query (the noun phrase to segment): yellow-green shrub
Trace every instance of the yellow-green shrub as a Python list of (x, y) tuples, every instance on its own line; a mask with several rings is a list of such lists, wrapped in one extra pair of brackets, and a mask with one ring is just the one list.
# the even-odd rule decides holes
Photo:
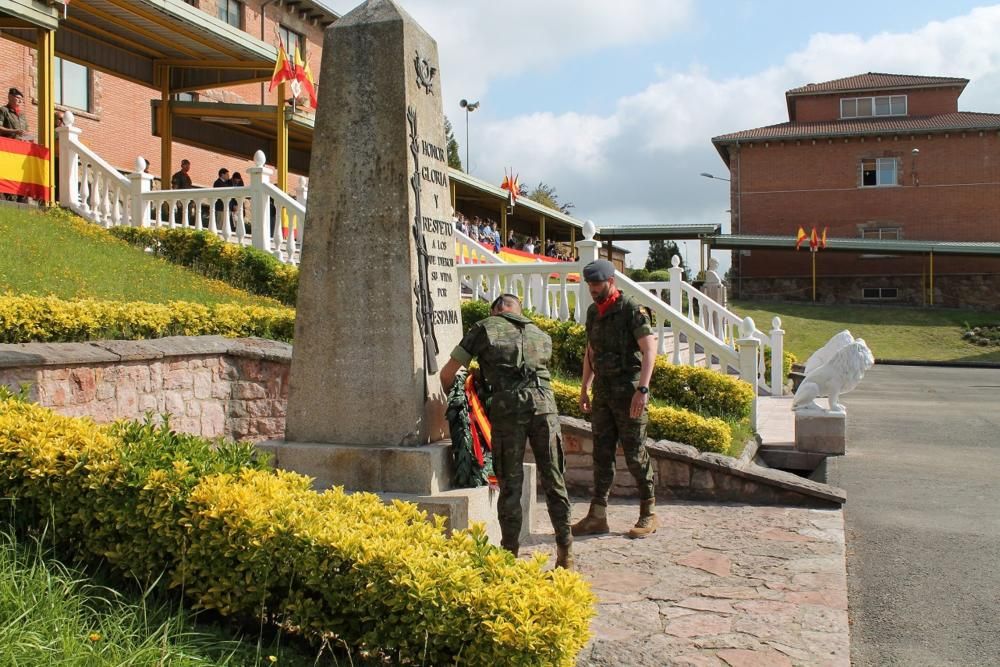
[[(707, 451), (725, 454), (729, 452), (732, 444), (732, 433), (728, 424), (721, 419), (714, 417), (704, 417), (687, 410), (663, 406), (651, 405), (648, 410), (647, 436), (656, 440), (665, 439), (693, 446), (701, 451)], [(580, 386), (553, 380), (552, 387), (560, 414), (581, 418), (585, 417), (579, 408)]]
[(156, 254), (171, 262), (191, 268), (209, 277), (221, 280), (237, 288), (273, 298), (289, 306), (295, 306), (298, 284), (298, 268), (281, 262), (273, 256), (259, 249), (228, 242), (208, 231), (177, 228), (151, 228), (115, 227), (108, 231), (112, 235), (140, 248), (149, 248)]
[(202, 438), (174, 434), (147, 421), (99, 427), (86, 419), (60, 417), (45, 409), (12, 398), (0, 389), (0, 497), (16, 498), (17, 517), (56, 532), (58, 544), (90, 562), (110, 562), (128, 577), (147, 580), (159, 573), (202, 607), (245, 618), (269, 618), (312, 638), (329, 638), (385, 656), (395, 664), (532, 665), (570, 666), (586, 641), (595, 598), (578, 574), (562, 570), (542, 571), (544, 556), (526, 562), (488, 544), (481, 528), (444, 535), (442, 519), (430, 524), (416, 506), (398, 501), (386, 506), (374, 495), (311, 491), (309, 479), (289, 472), (264, 470), (245, 445), (223, 444), (217, 447)]
[(295, 313), (293, 309), (227, 304), (205, 305), (180, 301), (163, 304), (132, 302), (101, 301), (92, 299), (64, 300), (55, 297), (15, 296), (0, 296), (0, 343), (46, 342), (74, 342), (101, 339), (143, 339), (177, 335), (222, 335), (232, 337), (256, 336), (289, 341), (293, 336)]
[(522, 562), (488, 544), (480, 529), (444, 536), (441, 520), (432, 525), (415, 506), (400, 502), (385, 506), (374, 494), (346, 494), (338, 488), (319, 494), (309, 490), (309, 479), (292, 473), (245, 472), (208, 478), (192, 493), (191, 512), (192, 540), (182, 574), (186, 590), (203, 606), (240, 614), (256, 614), (261, 607), (274, 610), (288, 624), (333, 634), (354, 646), (377, 649), (395, 660), (429, 664), (451, 664), (459, 654), (463, 665), (570, 665), (585, 641), (594, 598), (577, 574), (559, 570), (542, 572), (542, 558)]
[(749, 416), (754, 396), (754, 388), (748, 383), (740, 379), (714, 370), (691, 366), (671, 364), (666, 357), (657, 356), (650, 384), (650, 391), (652, 396), (678, 407), (694, 411), (700, 414), (728, 418), (741, 419)]

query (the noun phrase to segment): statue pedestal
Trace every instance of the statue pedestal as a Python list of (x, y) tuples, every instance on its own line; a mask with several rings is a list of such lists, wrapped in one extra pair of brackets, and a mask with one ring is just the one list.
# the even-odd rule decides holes
[(801, 410), (795, 412), (795, 450), (803, 452), (819, 453), (829, 455), (842, 455), (846, 453), (846, 413), (828, 413), (821, 411)]
[[(268, 441), (256, 444), (257, 448), (272, 455), (272, 464), (276, 467), (314, 477), (314, 487), (319, 491), (340, 485), (347, 491), (365, 491), (375, 493), (387, 502), (396, 499), (412, 502), (430, 514), (446, 516), (448, 530), (466, 529), (473, 523), (484, 523), (491, 543), (499, 544), (501, 536), (497, 514), (498, 491), (486, 487), (451, 489), (451, 458), (449, 441), (441, 441), (418, 447), (404, 447)], [(529, 536), (537, 505), (536, 490), (537, 482), (535, 464), (524, 464), (524, 479), (521, 502), (523, 517), (520, 539), (525, 540)]]

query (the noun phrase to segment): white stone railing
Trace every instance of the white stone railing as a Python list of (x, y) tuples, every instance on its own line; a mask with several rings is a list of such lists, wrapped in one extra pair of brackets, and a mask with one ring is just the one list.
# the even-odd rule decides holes
[(270, 183), (272, 170), (265, 166), (266, 158), (260, 150), (254, 156), (254, 166), (247, 170), (249, 184), (241, 187), (152, 191), (153, 177), (145, 172), (146, 162), (137, 157), (134, 173), (125, 176), (80, 142), (81, 129), (75, 127), (72, 112), (64, 114), (64, 125), (56, 130), (59, 135), (60, 178), (60, 204), (87, 219), (106, 228), (120, 226), (186, 228), (208, 231), (229, 242), (252, 246), (271, 254), (284, 263), (298, 264), (304, 231), (306, 189), (300, 191), (301, 203)]
[[(687, 319), (694, 322), (720, 340), (731, 345), (740, 337), (746, 320), (683, 280), (683, 270), (679, 265), (679, 258), (675, 255), (672, 259), (669, 282), (642, 282), (636, 284), (683, 313)], [(781, 328), (781, 319), (775, 316), (772, 321), (772, 330), (766, 333), (754, 327), (750, 335), (760, 342), (759, 350), (757, 386), (774, 396), (782, 395), (784, 384), (782, 368), (784, 332)], [(770, 350), (771, 358), (778, 361), (773, 363), (768, 377), (765, 361), (765, 350)]]
[(489, 264), (461, 264), (457, 266), (458, 279), (471, 288), (473, 298), (491, 301), (501, 294), (508, 293), (521, 295), (523, 308), (534, 310), (543, 316), (564, 321), (568, 320), (583, 321), (578, 286), (571, 283), (569, 279), (571, 274), (579, 274), (582, 264), (565, 262), (509, 263), (498, 262)]

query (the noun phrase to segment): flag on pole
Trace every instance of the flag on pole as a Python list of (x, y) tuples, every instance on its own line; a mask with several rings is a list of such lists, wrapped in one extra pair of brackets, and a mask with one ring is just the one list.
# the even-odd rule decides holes
[(289, 60), (283, 45), (280, 41), (278, 47), (278, 55), (275, 67), (269, 87), (269, 91), (273, 90), (275, 86), (283, 82), (295, 80), (295, 74), (294, 67)]
[(512, 168), (509, 174), (505, 171), (505, 177), (500, 187), (509, 192), (510, 205), (513, 206), (516, 202), (517, 197), (520, 195), (520, 185), (518, 182), (518, 175), (514, 175)]
[(314, 109), (317, 105), (317, 98), (315, 88), (315, 83), (308, 62), (304, 60), (301, 56), (298, 46), (296, 46), (295, 54), (294, 77), (301, 85), (310, 98), (310, 104)]
[(795, 248), (797, 250), (799, 250), (801, 245), (808, 237), (804, 229), (800, 226), (797, 234)]
[(816, 251), (819, 246), (819, 239), (815, 226), (811, 230), (809, 245), (811, 251)]
[(822, 233), (820, 241), (820, 248), (825, 249), (827, 246), (827, 232), (828, 228), (824, 226)]

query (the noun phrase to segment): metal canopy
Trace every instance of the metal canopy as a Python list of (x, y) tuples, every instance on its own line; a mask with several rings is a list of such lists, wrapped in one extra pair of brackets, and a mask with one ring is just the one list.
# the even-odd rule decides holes
[[(67, 7), (65, 19), (59, 19), (55, 50), (58, 55), (143, 85), (162, 89), (161, 71), (169, 71), (169, 90), (173, 92), (269, 80), (277, 57), (276, 48), (179, 0), (72, 0)], [(34, 42), (33, 30), (0, 24), (0, 34), (31, 46)], [(8, 14), (27, 1), (4, 2), (3, 14)]]
[[(489, 201), (496, 205), (500, 202), (510, 199), (508, 191), (485, 181), (453, 168), (449, 168), (449, 177), (457, 186), (458, 198), (477, 198), (483, 201)], [(518, 214), (528, 211), (536, 215), (544, 215), (548, 221), (563, 223), (567, 226), (582, 230), (584, 222), (562, 212), (537, 203), (524, 197), (519, 197), (514, 208), (514, 217), (526, 217)]]
[[(0, 5), (0, 28), (6, 29), (33, 30), (38, 27), (54, 31), (58, 26), (58, 21), (61, 16), (61, 7), (42, 0), (4, 0)], [(32, 35), (28, 34), (26, 39), (32, 39)]]
[[(277, 111), (275, 105), (259, 105), (201, 102), (182, 102), (172, 101), (170, 107), (172, 114), (172, 137), (175, 142), (251, 161), (257, 149), (263, 150), (268, 161), (273, 164), (277, 154)], [(293, 115), (291, 107), (285, 107), (285, 116), (288, 124), (289, 172), (308, 176), (314, 121), (312, 117), (298, 112)], [(151, 103), (153, 136), (161, 136), (160, 119), (160, 100), (152, 99)]]
[[(980, 256), (1000, 256), (1000, 243), (988, 242), (977, 242), (867, 239), (855, 238), (828, 238), (826, 247), (821, 252), (836, 251), (873, 253), (871, 254), (928, 254)], [(756, 248), (779, 249), (795, 248), (796, 237), (792, 236), (736, 235), (715, 235), (706, 239), (714, 249), (749, 249)]]
[(603, 241), (611, 240), (616, 241), (665, 240), (694, 240), (721, 233), (721, 225), (705, 224), (676, 224), (672, 225), (621, 225), (601, 227), (596, 236)]

